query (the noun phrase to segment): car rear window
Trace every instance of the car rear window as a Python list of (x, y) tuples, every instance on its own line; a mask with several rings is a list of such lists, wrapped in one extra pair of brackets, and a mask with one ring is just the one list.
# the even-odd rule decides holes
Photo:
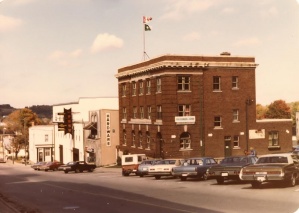
[(287, 157), (281, 156), (272, 156), (270, 157), (262, 157), (258, 159), (257, 164), (268, 163), (288, 163), (288, 161)]

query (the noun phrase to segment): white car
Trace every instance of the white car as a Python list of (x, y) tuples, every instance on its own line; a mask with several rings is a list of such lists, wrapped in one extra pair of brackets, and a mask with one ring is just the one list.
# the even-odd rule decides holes
[(148, 174), (154, 176), (156, 180), (157, 179), (160, 179), (162, 175), (163, 176), (172, 176), (172, 169), (175, 167), (182, 165), (182, 164), (184, 160), (182, 159), (167, 159), (163, 160), (158, 160), (155, 164), (155, 165), (150, 166), (148, 170)]

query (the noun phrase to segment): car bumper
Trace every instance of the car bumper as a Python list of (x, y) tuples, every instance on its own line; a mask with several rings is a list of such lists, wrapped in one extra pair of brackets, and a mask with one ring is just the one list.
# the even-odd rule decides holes
[(283, 176), (266, 175), (241, 175), (240, 178), (241, 179), (245, 181), (257, 181), (261, 182), (276, 181), (280, 181), (285, 180), (285, 177)]
[(163, 176), (172, 176), (172, 173), (170, 172), (148, 172), (149, 176), (150, 175), (156, 176), (154, 175)]

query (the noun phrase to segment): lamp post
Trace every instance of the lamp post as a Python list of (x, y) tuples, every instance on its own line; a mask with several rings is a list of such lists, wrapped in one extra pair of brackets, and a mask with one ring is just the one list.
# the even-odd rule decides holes
[(249, 148), (249, 136), (248, 121), (248, 109), (250, 105), (255, 101), (249, 98), (248, 99), (247, 98), (245, 102), (246, 104), (246, 152), (248, 152)]

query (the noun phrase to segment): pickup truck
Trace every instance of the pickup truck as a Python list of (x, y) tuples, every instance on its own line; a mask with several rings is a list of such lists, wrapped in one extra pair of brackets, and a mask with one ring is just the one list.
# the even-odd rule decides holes
[(263, 182), (283, 182), (289, 186), (295, 186), (296, 182), (299, 178), (299, 161), (298, 156), (291, 153), (286, 153), (284, 154), (271, 154), (260, 156), (258, 160), (255, 164), (244, 167), (241, 171), (239, 176), (241, 180), (250, 181), (253, 188), (259, 188)]
[(84, 171), (93, 172), (96, 167), (96, 165), (92, 164), (88, 164), (84, 161), (73, 161), (59, 167), (58, 170), (63, 171), (65, 172), (63, 173), (67, 173), (72, 171), (76, 173), (82, 172)]

